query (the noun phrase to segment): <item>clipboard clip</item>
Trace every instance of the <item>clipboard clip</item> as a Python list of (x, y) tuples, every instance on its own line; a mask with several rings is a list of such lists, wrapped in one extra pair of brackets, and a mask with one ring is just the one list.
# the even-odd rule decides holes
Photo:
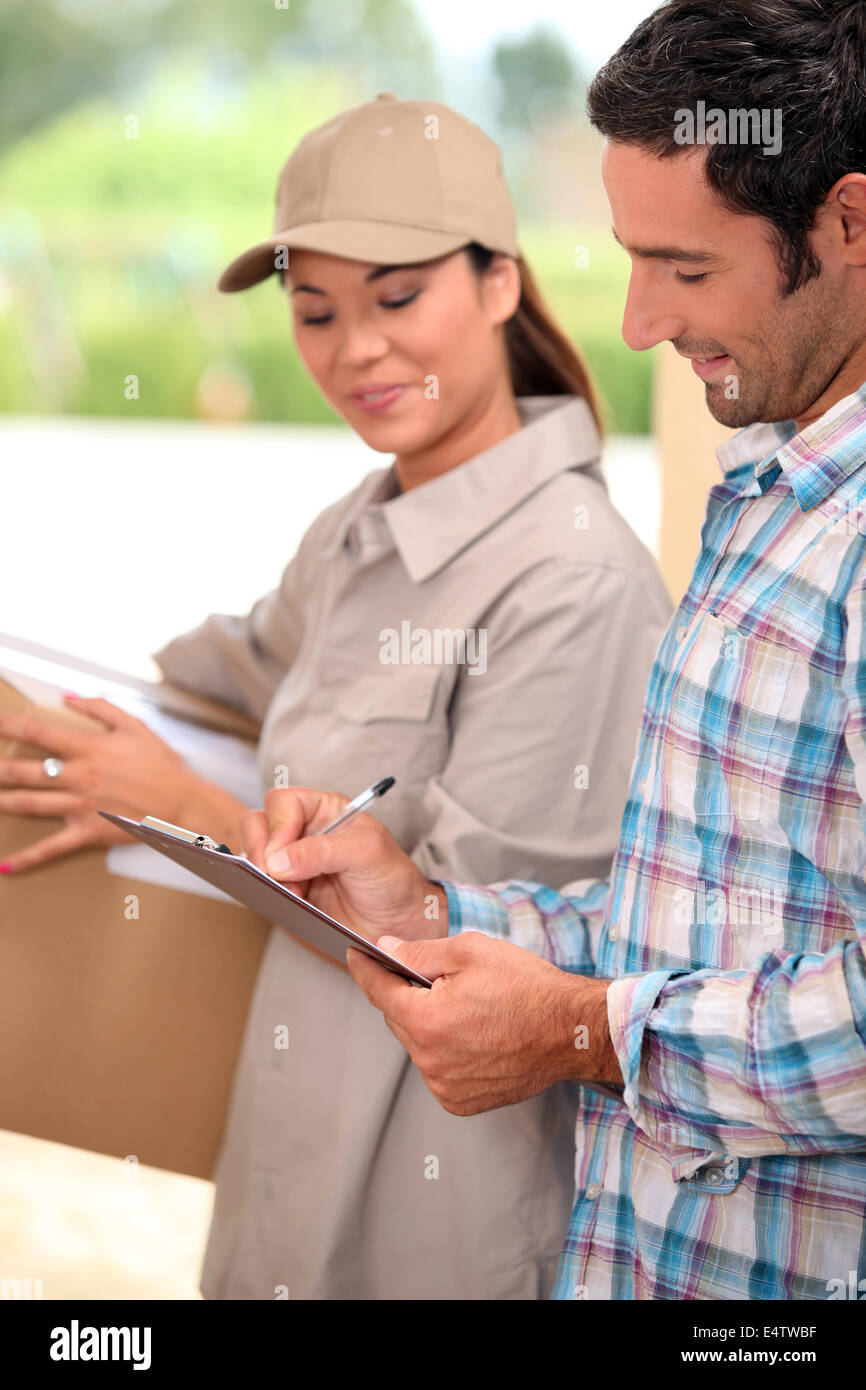
[(232, 854), (230, 846), (214, 841), (210, 836), (193, 832), (186, 829), (164, 821), (152, 816), (145, 816), (139, 824), (163, 833), (195, 847), (223, 853)]

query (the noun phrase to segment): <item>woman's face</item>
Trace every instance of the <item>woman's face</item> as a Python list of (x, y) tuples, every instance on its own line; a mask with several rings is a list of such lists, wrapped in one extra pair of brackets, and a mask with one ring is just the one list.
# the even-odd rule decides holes
[(373, 449), (408, 456), (431, 447), (503, 388), (509, 378), (501, 325), (515, 312), (520, 296), (519, 272), (515, 260), (498, 253), (480, 281), (463, 250), (419, 264), (391, 268), (307, 250), (291, 250), (289, 269), (283, 273), (292, 309), (295, 342), (305, 366), (328, 402)]

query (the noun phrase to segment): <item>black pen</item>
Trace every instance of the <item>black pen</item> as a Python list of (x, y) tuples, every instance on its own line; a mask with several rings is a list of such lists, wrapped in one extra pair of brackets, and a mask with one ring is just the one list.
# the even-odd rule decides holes
[(317, 834), (327, 834), (353, 818), (372, 800), (385, 794), (395, 783), (395, 777), (386, 777), (371, 786), (357, 796), (349, 803), (341, 814)]

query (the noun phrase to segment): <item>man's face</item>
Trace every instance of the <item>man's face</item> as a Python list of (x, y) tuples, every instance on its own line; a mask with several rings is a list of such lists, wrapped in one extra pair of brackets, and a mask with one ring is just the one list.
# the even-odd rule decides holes
[[(855, 330), (840, 268), (837, 272), (824, 260), (822, 274), (794, 293), (785, 297), (770, 223), (765, 218), (728, 211), (703, 179), (704, 150), (697, 150), (661, 159), (633, 145), (608, 141), (602, 155), (602, 175), (612, 211), (614, 234), (632, 258), (632, 269), (622, 328), (623, 338), (632, 349), (642, 350), (669, 339), (680, 354), (693, 359), (694, 369), (705, 382), (707, 406), (717, 421), (735, 428), (755, 422), (810, 418), (810, 407), (825, 393), (848, 355)], [(814, 247), (823, 261), (820, 221)]]

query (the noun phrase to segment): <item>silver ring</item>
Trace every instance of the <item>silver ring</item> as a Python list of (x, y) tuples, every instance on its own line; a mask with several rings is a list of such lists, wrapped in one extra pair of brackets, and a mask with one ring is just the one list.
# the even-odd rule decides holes
[(49, 778), (54, 779), (58, 778), (62, 773), (64, 769), (64, 764), (61, 759), (54, 757), (48, 757), (43, 762), (43, 768), (45, 773)]

